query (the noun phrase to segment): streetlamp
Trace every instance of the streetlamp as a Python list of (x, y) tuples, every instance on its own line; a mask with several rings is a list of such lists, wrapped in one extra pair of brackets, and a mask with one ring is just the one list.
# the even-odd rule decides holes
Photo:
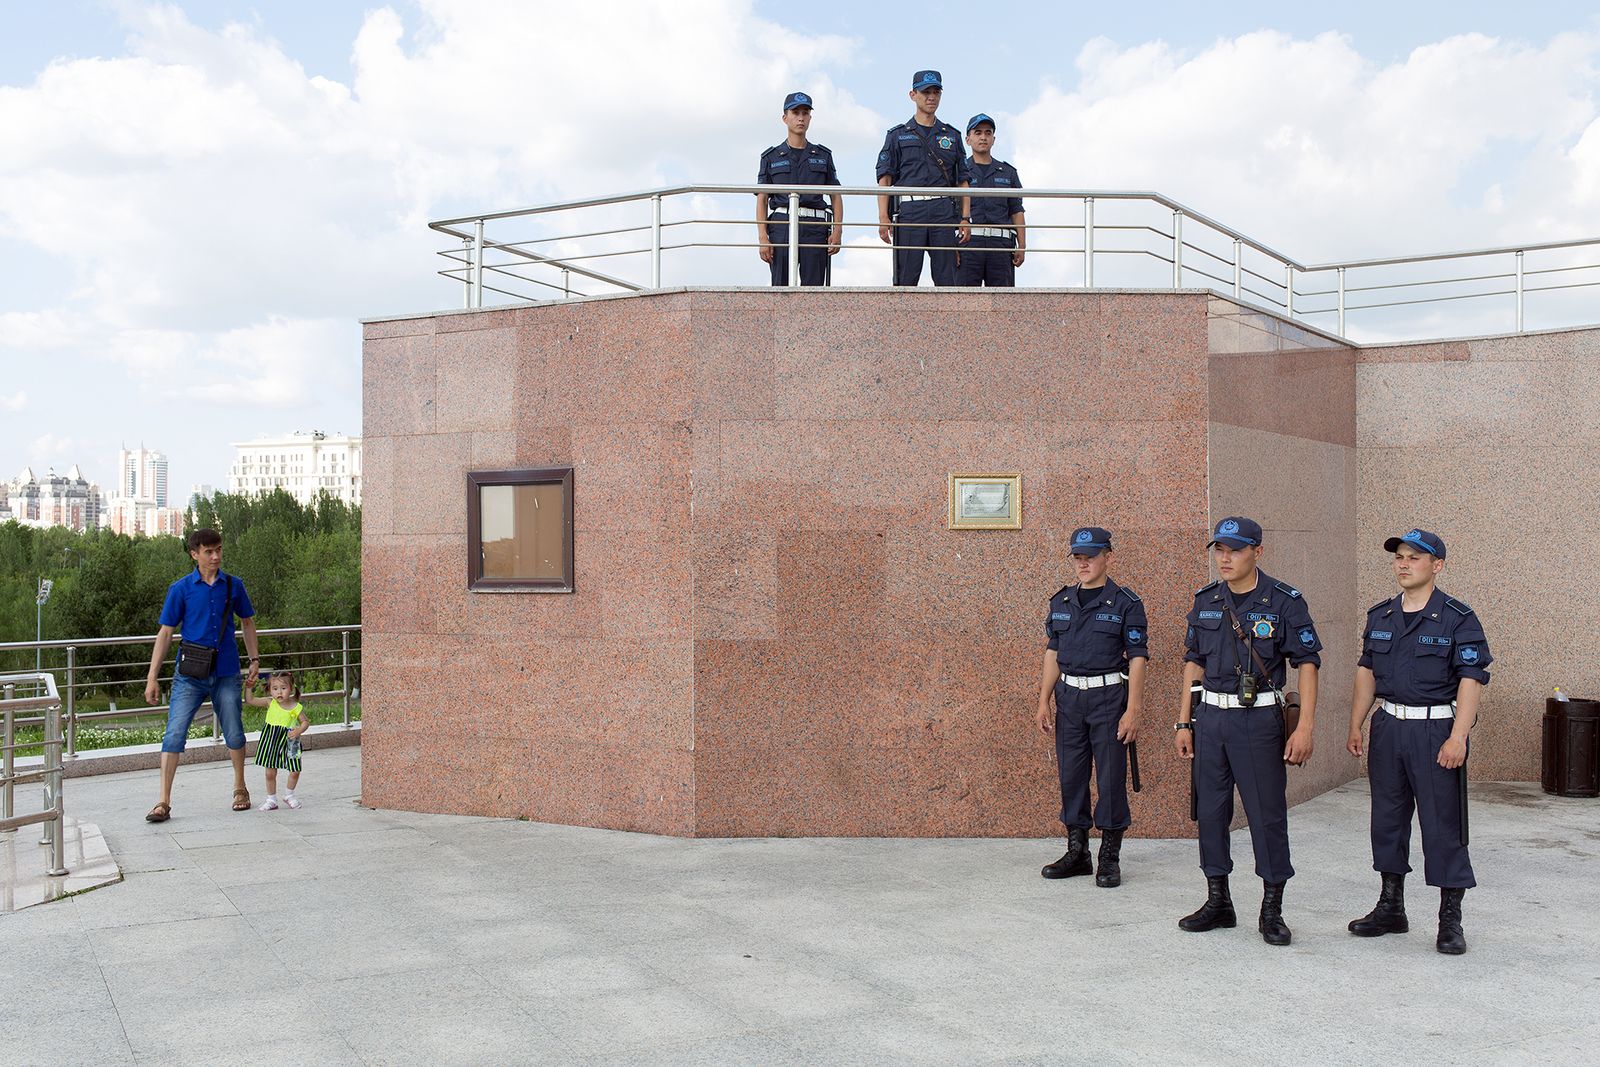
[(40, 578), (36, 600), (36, 673), (42, 672), (42, 607), (47, 603), (53, 588), (53, 580), (46, 578)]

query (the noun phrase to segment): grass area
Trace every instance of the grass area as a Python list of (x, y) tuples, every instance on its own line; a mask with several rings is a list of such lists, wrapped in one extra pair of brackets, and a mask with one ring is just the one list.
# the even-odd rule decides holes
[[(165, 713), (154, 713), (141, 724), (124, 727), (103, 726), (80, 722), (77, 732), (77, 750), (81, 752), (98, 749), (159, 743), (164, 733)], [(342, 702), (336, 701), (306, 701), (307, 716), (313, 725), (343, 723)], [(17, 728), (18, 758), (42, 754), (43, 727)], [(265, 709), (246, 706), (243, 710), (244, 729), (247, 733), (259, 731), (263, 722)], [(190, 727), (188, 736), (191, 740), (211, 737), (213, 728), (209, 715), (205, 722)], [(359, 701), (351, 700), (351, 722), (359, 722), (361, 717)]]

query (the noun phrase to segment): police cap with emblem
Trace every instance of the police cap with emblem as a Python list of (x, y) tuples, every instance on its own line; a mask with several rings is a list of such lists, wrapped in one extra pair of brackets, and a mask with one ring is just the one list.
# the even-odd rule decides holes
[(1240, 517), (1229, 517), (1223, 519), (1216, 525), (1212, 539), (1208, 543), (1208, 547), (1219, 544), (1235, 549), (1263, 545), (1262, 530), (1258, 523), (1248, 518)]
[(1395, 552), (1401, 544), (1406, 544), (1442, 560), (1446, 558), (1446, 547), (1444, 541), (1433, 533), (1418, 529), (1413, 529), (1403, 535), (1387, 538), (1384, 543), (1385, 552)]
[(799, 107), (812, 108), (814, 103), (807, 93), (800, 92), (792, 92), (784, 100), (783, 110), (786, 111)]
[(942, 77), (939, 71), (933, 70), (921, 70), (914, 74), (911, 87), (915, 91), (920, 91), (932, 88), (942, 88)]
[(996, 128), (996, 124), (994, 119), (986, 114), (980, 113), (973, 116), (968, 122), (966, 126), (966, 132), (969, 133), (979, 125), (985, 123), (989, 124), (991, 128)]
[(1075, 555), (1095, 556), (1112, 549), (1110, 532), (1106, 529), (1094, 527), (1086, 527), (1075, 530), (1072, 536), (1071, 553)]

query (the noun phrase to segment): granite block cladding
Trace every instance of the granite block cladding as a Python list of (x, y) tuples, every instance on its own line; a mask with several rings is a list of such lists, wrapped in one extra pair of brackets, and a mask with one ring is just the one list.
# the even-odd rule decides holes
[(1473, 606), (1485, 626), (1495, 658), (1468, 764), (1477, 780), (1538, 780), (1544, 700), (1556, 685), (1576, 698), (1600, 695), (1600, 668), (1592, 606), (1600, 600), (1600, 563), (1594, 549), (1594, 516), (1600, 512), (1600, 480), (1594, 461), (1600, 426), (1600, 329), (1586, 329), (1414, 345), (1365, 347), (1358, 362), (1358, 606), (1362, 610), (1389, 594), (1394, 584), (1381, 540), (1415, 526), (1439, 532), (1450, 554), (1439, 585)]
[[(1355, 632), (1355, 354), (1333, 341), (1200, 292), (675, 291), (367, 324), (364, 412), (369, 463), (364, 551), (364, 800), (373, 806), (507, 816), (682, 835), (1057, 835), (1053, 744), (1032, 726), (1047, 597), (1068, 579), (1067, 540), (1075, 525), (1104, 524), (1117, 532), (1117, 575), (1142, 593), (1151, 616), (1152, 660), (1135, 834), (1187, 835), (1187, 772), (1173, 753), (1169, 724), (1181, 674), (1182, 615), (1207, 576), (1206, 531), (1218, 515), (1249, 510), (1268, 527), (1269, 563), (1307, 590), (1330, 647), (1316, 763), (1294, 778), (1297, 799), (1356, 773), (1341, 747)], [(575, 466), (576, 591), (568, 595), (468, 593), (465, 579), (465, 475), (469, 469), (569, 465)], [(1024, 528), (1012, 531), (945, 530), (946, 476), (953, 471), (1021, 473)]]

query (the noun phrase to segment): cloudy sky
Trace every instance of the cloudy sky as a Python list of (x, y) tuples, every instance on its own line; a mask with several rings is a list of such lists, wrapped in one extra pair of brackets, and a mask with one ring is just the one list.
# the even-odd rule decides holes
[[(1157, 189), (1306, 262), (1600, 235), (1600, 25), (1591, 4), (1401, 3), (1328, 5), (1147, 3), (1112, 13), (1103, 3), (873, 5), (854, 2), (399, 0), (386, 6), (331, 0), (144, 2), (137, 0), (0, 0), (0, 472), (74, 463), (105, 483), (121, 442), (167, 450), (175, 487), (224, 482), (232, 441), (299, 429), (360, 431), (358, 319), (460, 305), (460, 289), (439, 278), (428, 220), (685, 181), (751, 181), (760, 149), (781, 139), (781, 96), (802, 87), (818, 100), (813, 137), (833, 147), (846, 181), (867, 184), (884, 127), (909, 115), (907, 80), (919, 66), (944, 71), (948, 121), (982, 110), (1000, 119), (1000, 145), (1031, 187)], [(749, 254), (723, 282), (762, 283), (761, 265)]]

